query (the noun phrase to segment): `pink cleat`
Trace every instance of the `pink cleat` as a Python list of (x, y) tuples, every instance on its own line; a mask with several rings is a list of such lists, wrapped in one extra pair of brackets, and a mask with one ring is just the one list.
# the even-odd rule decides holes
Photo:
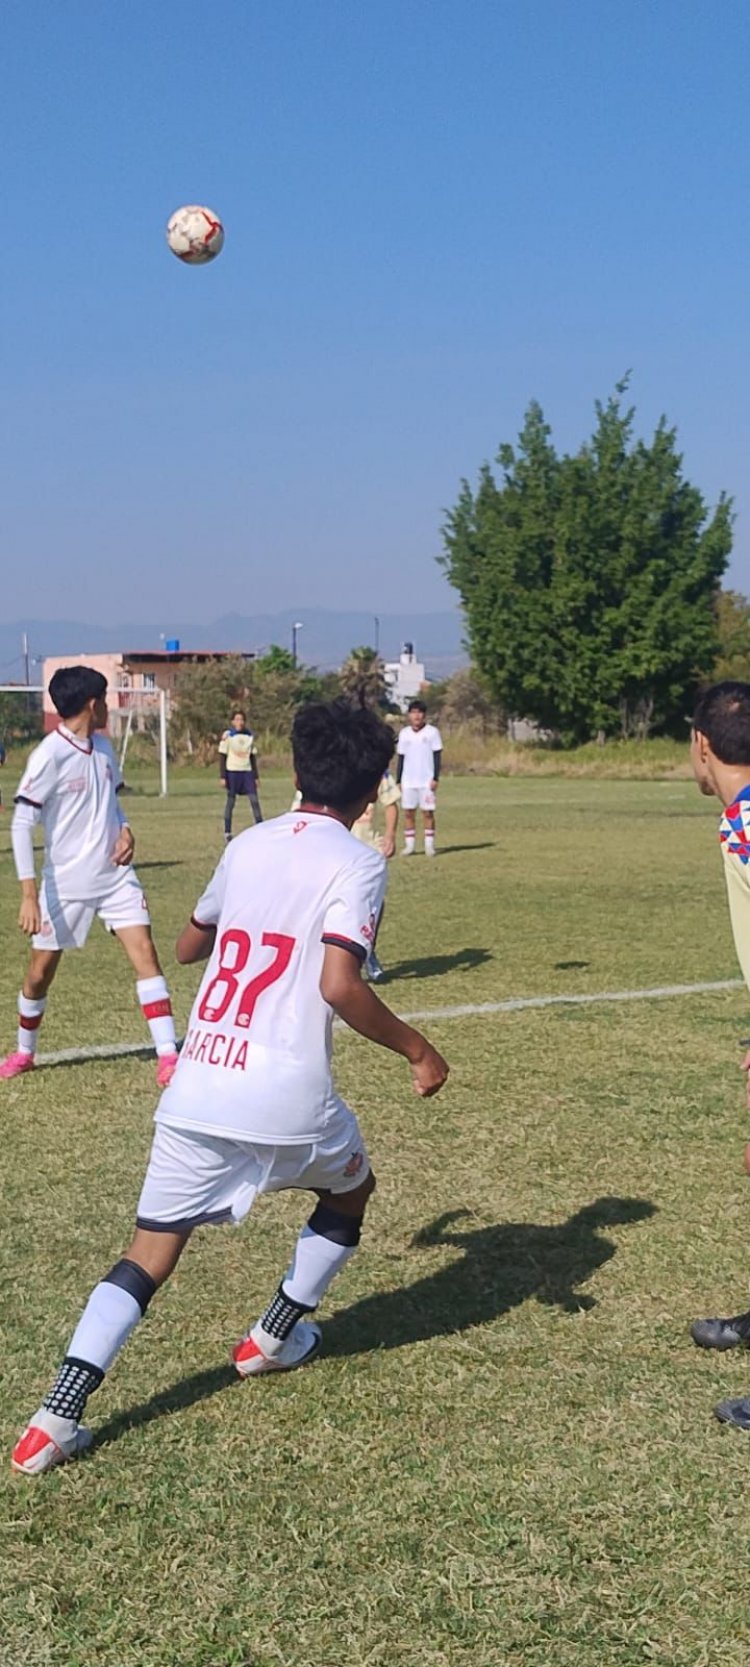
[[(169, 1086), (177, 1066), (179, 1057), (177, 1053), (171, 1053), (158, 1056), (156, 1076), (158, 1086), (162, 1088)], [(0, 1074), (2, 1074), (2, 1067), (0, 1067)]]
[(10, 1054), (0, 1062), (0, 1079), (9, 1079), (33, 1070), (35, 1064), (35, 1059), (33, 1054), (21, 1050)]

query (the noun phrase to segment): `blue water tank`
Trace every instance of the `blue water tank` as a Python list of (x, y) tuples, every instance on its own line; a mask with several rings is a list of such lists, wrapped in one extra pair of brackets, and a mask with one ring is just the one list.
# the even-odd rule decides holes
[(165, 648), (167, 652), (174, 653), (178, 652), (180, 649), (180, 639), (167, 639), (165, 642)]

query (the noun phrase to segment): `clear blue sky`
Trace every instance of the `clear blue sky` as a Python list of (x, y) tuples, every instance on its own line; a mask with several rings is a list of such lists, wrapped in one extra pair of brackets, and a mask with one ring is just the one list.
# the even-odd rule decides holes
[[(529, 398), (541, 400), (560, 446), (576, 445), (590, 426), (593, 403), (631, 366), (640, 428), (650, 429), (663, 410), (678, 427), (689, 473), (712, 502), (723, 485), (738, 501), (732, 583), (750, 590), (748, 357), (749, 233), (748, 197), (750, 5), (739, 0), (236, 0), (3, 0), (0, 22), (4, 244), (0, 395), (3, 610), (6, 617), (170, 619), (309, 606), (434, 609), (453, 605), (436, 563), (442, 509), (501, 441), (516, 434)], [(183, 269), (167, 250), (162, 230), (170, 212), (184, 201), (208, 202), (225, 219), (226, 249), (210, 269)]]

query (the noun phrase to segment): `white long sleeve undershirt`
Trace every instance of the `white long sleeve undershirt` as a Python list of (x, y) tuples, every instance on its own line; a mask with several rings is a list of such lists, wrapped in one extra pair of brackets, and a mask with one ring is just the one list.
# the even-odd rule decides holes
[(33, 837), (33, 829), (42, 820), (40, 811), (28, 803), (20, 802), (15, 805), (11, 828), (11, 840), (16, 871), (19, 883), (36, 877)]

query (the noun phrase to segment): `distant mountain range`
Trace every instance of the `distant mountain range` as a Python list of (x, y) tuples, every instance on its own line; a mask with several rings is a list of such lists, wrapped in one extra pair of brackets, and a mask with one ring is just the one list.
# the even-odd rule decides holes
[(384, 660), (396, 659), (405, 640), (412, 642), (430, 677), (448, 676), (468, 659), (462, 644), (463, 622), (459, 612), (382, 614), (377, 625), (373, 613), (337, 612), (317, 608), (251, 616), (228, 614), (205, 625), (177, 622), (173, 624), (123, 624), (94, 625), (73, 621), (29, 620), (0, 624), (0, 683), (23, 680), (22, 637), (27, 634), (31, 659), (30, 683), (40, 676), (37, 661), (45, 656), (125, 650), (133, 651), (164, 647), (164, 640), (178, 639), (182, 648), (226, 649), (261, 652), (273, 642), (290, 648), (294, 623), (301, 622), (297, 634), (298, 656), (303, 663), (323, 669), (338, 667), (353, 646), (375, 646), (375, 637)]

